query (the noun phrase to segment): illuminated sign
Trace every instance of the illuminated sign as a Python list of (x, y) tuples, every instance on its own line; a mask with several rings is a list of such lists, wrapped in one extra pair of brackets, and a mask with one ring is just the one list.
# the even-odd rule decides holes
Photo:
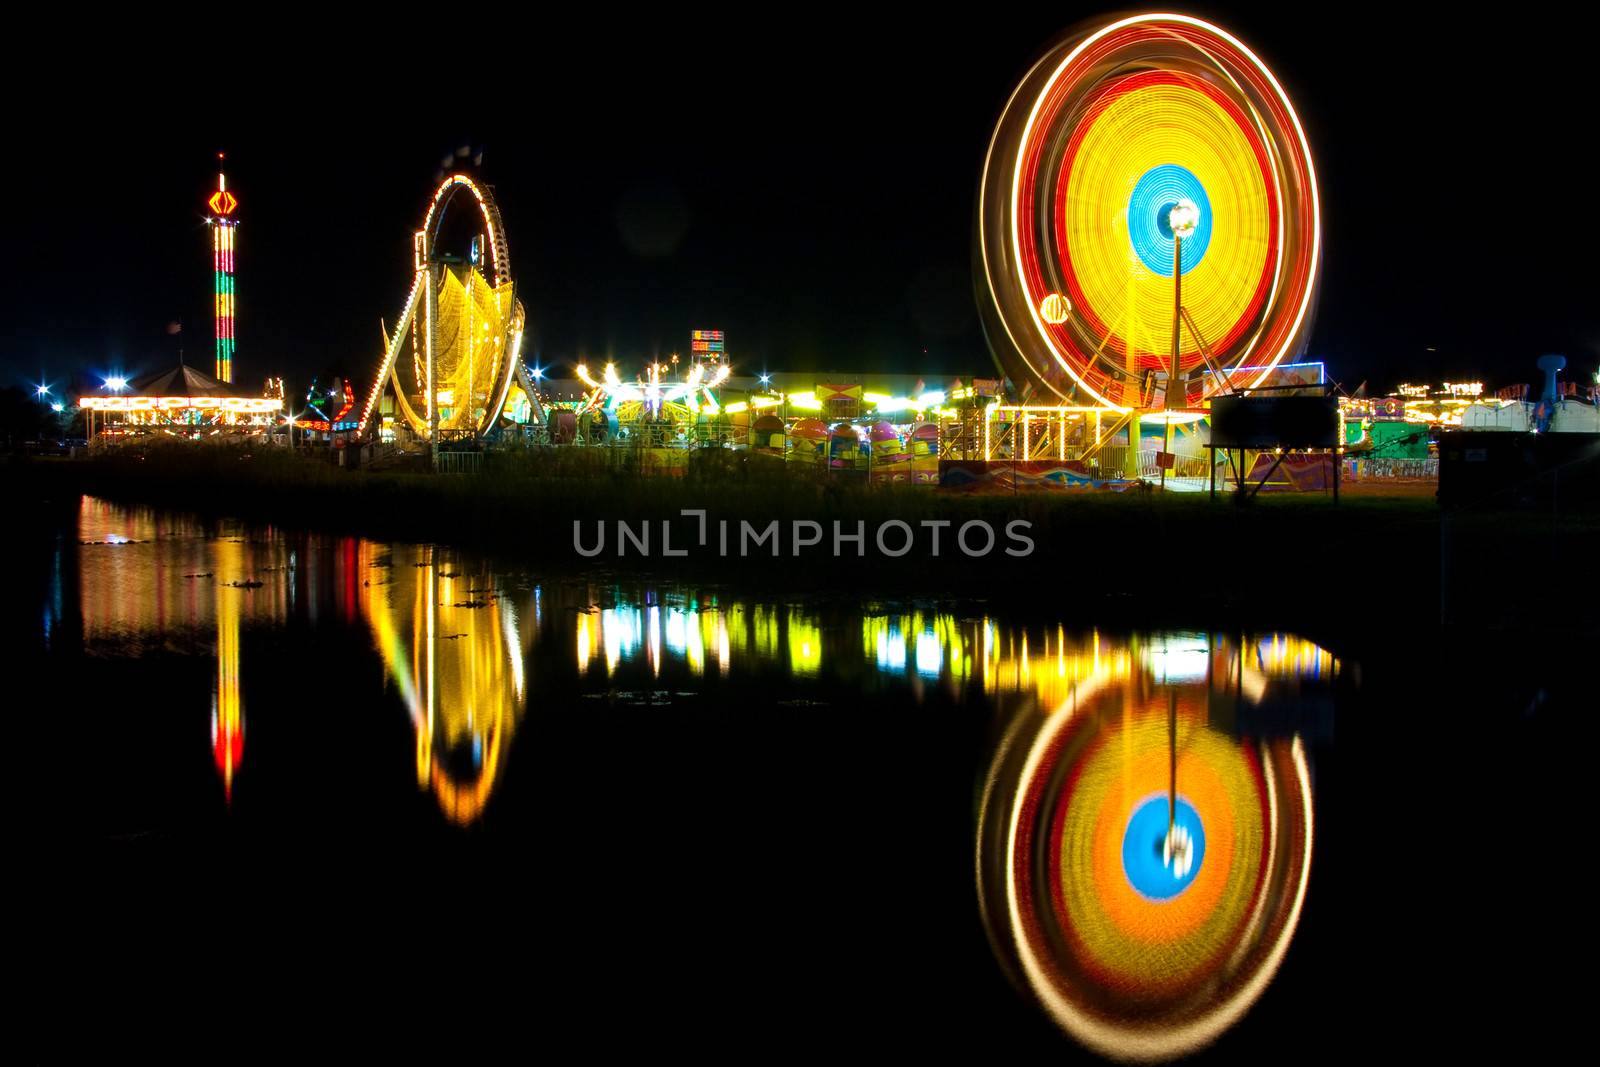
[[(1325, 365), (1321, 360), (1301, 363), (1282, 363), (1275, 366), (1238, 366), (1226, 372), (1229, 384), (1235, 388), (1246, 388), (1250, 389), (1267, 388), (1286, 390), (1291, 387), (1311, 387), (1326, 384)], [(1247, 382), (1242, 379), (1254, 379)]]
[(696, 329), (691, 331), (691, 354), (713, 358), (720, 358), (725, 352), (725, 336), (722, 330)]

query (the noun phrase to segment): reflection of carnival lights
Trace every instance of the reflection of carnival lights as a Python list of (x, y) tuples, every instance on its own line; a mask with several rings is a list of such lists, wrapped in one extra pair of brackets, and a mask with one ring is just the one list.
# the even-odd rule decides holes
[[(1231, 761), (1231, 789), (1245, 791), (1234, 801), (1198, 801), (1209, 814), (1209, 849), (1199, 876), (1211, 878), (1208, 891), (1157, 904), (1117, 887), (1133, 871), (1095, 859), (1093, 873), (1068, 862), (1081, 855), (1085, 816), (1098, 819), (1116, 832), (1126, 811), (1138, 811), (1151, 780), (1127, 777), (1137, 765), (1164, 782), (1167, 763), (1167, 705), (1160, 697), (1143, 697), (1132, 679), (1114, 685), (1088, 684), (1074, 688), (1061, 703), (1020, 711), (997, 752), (981, 800), (977, 875), (980, 902), (998, 951), (1063, 1029), (1096, 1051), (1124, 1059), (1157, 1060), (1192, 1052), (1235, 1024), (1271, 981), (1297, 928), (1309, 875), (1313, 830), (1309, 773), (1302, 741), (1235, 742), (1206, 724), (1206, 684), (1180, 686), (1178, 728), (1189, 737), (1180, 743), (1179, 789), (1207, 794), (1205, 761), (1220, 757), (1219, 771)], [(1258, 779), (1265, 826), (1258, 861), (1251, 859), (1251, 836), (1235, 840), (1229, 809), (1247, 821), (1253, 807), (1247, 784)], [(1310, 643), (1274, 637), (1246, 648), (1293, 650), (1278, 663), (1289, 671)], [(1052, 921), (1068, 924), (1065, 941), (1041, 932)], [(1128, 750), (1129, 726), (1143, 730), (1137, 751)], [(1239, 771), (1241, 756), (1262, 766), (1259, 775)], [(1237, 894), (1254, 886), (1244, 911)], [(1282, 795), (1280, 780), (1294, 791)]]
[(815, 675), (820, 669), (822, 658), (822, 636), (820, 628), (809, 620), (798, 610), (792, 610), (788, 613), (786, 630), (788, 637), (789, 659), (792, 673), (799, 675)]
[[(1145, 1034), (1102, 1020), (1080, 1009), (1055, 990), (1045, 966), (1024, 938), (1019, 943), (1030, 984), (1049, 1010), (1074, 1034), (1102, 1052), (1138, 1059), (1164, 1059), (1204, 1046), (1238, 1021), (1272, 980), (1295, 933), (1304, 902), (1312, 855), (1313, 819), (1308, 771), (1302, 742), (1297, 736), (1291, 743), (1295, 784), (1305, 821), (1305, 841), (1285, 922), (1281, 923), (1262, 963), (1242, 985), (1204, 1017), (1161, 1034)], [(1014, 891), (1006, 900), (1012, 923), (1019, 928), (1024, 925)], [(1269, 777), (1267, 786), (1271, 819), (1275, 822), (1278, 812), (1277, 797)], [(1006, 863), (1014, 865), (1017, 824), (1013, 821)], [(1248, 926), (1256, 926), (1265, 903), (1264, 898), (1256, 902)], [(1270, 869), (1275, 856), (1270, 850), (1263, 866)], [(1064, 723), (1070, 716), (1058, 715), (1054, 721)]]
[(660, 608), (656, 605), (651, 605), (648, 610), (647, 644), (648, 656), (653, 675), (659, 675), (661, 667), (661, 643)]
[(1181, 638), (1174, 635), (1166, 635), (1159, 639), (1159, 643), (1146, 648), (1146, 662), (1151, 673), (1157, 681), (1170, 683), (1175, 682), (1192, 682), (1205, 679), (1211, 664), (1211, 651), (1204, 643), (1204, 634)]
[(906, 645), (904, 636), (897, 622), (888, 624), (885, 628), (877, 632), (874, 637), (876, 660), (880, 669), (896, 672), (903, 672), (906, 662)]
[[(1332, 677), (1338, 673), (1338, 660), (1315, 643), (1289, 635), (1267, 635), (1241, 649), (1233, 642), (1200, 635), (1162, 635), (1145, 642), (1110, 641), (1095, 630), (1079, 638), (1059, 626), (1033, 638), (1024, 630), (1004, 630), (991, 618), (962, 619), (952, 613), (913, 613), (863, 616), (861, 654), (883, 672), (945, 678), (958, 685), (972, 679), (988, 693), (1031, 692), (1052, 706), (1060, 706), (1071, 692), (1129, 678), (1140, 671), (1156, 682), (1185, 684), (1211, 678), (1256, 689), (1272, 676)], [(659, 674), (669, 662), (682, 662), (695, 677), (704, 674), (708, 652), (724, 674), (738, 661), (781, 663), (796, 677), (817, 674), (825, 654), (824, 631), (817, 620), (801, 609), (738, 602), (713, 606), (691, 600), (684, 604), (621, 605), (574, 614), (574, 651), (580, 672), (600, 660), (608, 674), (637, 661)]]
[[(527, 696), (524, 632), (513, 602), (502, 594), (494, 606), (473, 598), (486, 590), (469, 589), (471, 578), (441, 573), (433, 549), (409, 547), (404, 550), (419, 559), (392, 562), (389, 583), (363, 584), (359, 599), (380, 654), (405, 703), (415, 731), (416, 774), (419, 787), (431, 791), (444, 816), (463, 825), (479, 819), (498, 781), (505, 754)], [(363, 541), (360, 558), (363, 566), (371, 568), (377, 547)], [(449, 759), (453, 753), (467, 757), (465, 762)]]
[[(1241, 687), (1247, 697), (1260, 698), (1270, 677), (1330, 678), (1338, 674), (1338, 660), (1314, 643), (1288, 635), (1268, 635), (1244, 647), (1202, 634), (1158, 636), (1147, 642), (1105, 639), (1097, 630), (1078, 638), (1059, 626), (1035, 638), (1024, 630), (1004, 630), (991, 618), (961, 619), (951, 613), (866, 614), (861, 621), (861, 656), (882, 672), (944, 679), (954, 687), (973, 681), (988, 693), (1026, 692), (1052, 707), (1063, 706), (1070, 697), (1142, 674), (1157, 683), (1188, 684), (1209, 678)], [(608, 675), (637, 661), (659, 674), (669, 662), (682, 662), (695, 677), (704, 674), (708, 649), (725, 675), (736, 662), (762, 662), (786, 666), (793, 677), (816, 675), (824, 657), (825, 636), (818, 621), (799, 609), (739, 603), (686, 606), (614, 607), (575, 614), (574, 646), (580, 673), (601, 660)]]
[(916, 669), (919, 674), (925, 675), (938, 676), (944, 663), (938, 636), (932, 630), (925, 630), (917, 635), (916, 644)]
[[(213, 700), (211, 731), (214, 759), (224, 784), (225, 797), (231, 803), (233, 781), (242, 759), (244, 740), (244, 723), (240, 682), (240, 610), (239, 591), (218, 580), (215, 584), (217, 627), (217, 685)], [(217, 567), (226, 574), (241, 574), (243, 570), (242, 551), (232, 540), (217, 546)]]
[[(575, 614), (574, 649), (580, 674), (598, 659), (603, 661), (608, 675), (641, 658), (658, 675), (672, 661), (681, 661), (695, 677), (705, 674), (708, 652), (714, 656), (718, 672), (726, 676), (736, 660), (745, 659), (785, 663), (795, 677), (817, 674), (824, 658), (824, 635), (818, 622), (800, 609), (781, 611), (772, 605), (705, 605), (692, 600), (687, 606), (653, 605), (643, 609), (626, 605)], [(925, 655), (940, 656), (937, 642)]]

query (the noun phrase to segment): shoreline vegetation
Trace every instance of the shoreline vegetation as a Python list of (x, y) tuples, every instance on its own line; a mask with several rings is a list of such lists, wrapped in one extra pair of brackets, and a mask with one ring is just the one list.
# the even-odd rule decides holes
[[(487, 455), (481, 474), (343, 470), (323, 459), (276, 450), (175, 443), (107, 452), (89, 459), (16, 462), (4, 466), (13, 499), (33, 508), (70, 508), (79, 494), (255, 524), (462, 547), (529, 569), (735, 586), (748, 594), (969, 599), (1090, 624), (1254, 626), (1375, 635), (1477, 628), (1590, 629), (1596, 625), (1593, 564), (1600, 555), (1600, 509), (1442, 512), (1430, 494), (1350, 495), (1336, 505), (1325, 495), (1268, 495), (1242, 505), (1220, 496), (1082, 491), (963, 494), (922, 486), (871, 486), (739, 452), (697, 453), (681, 478), (639, 472), (622, 450), (568, 449)], [(961, 552), (954, 537), (963, 523), (985, 522), (997, 536), (992, 550), (976, 557)], [(770, 540), (740, 549), (741, 523), (763, 532), (779, 523), (779, 556)], [(574, 545), (574, 520), (582, 546), (593, 550), (599, 523), (606, 527), (605, 551), (586, 559)], [(844, 539), (834, 555), (835, 522), (846, 535), (864, 531), (862, 543)], [(874, 535), (888, 523), (883, 542), (904, 555), (884, 555)], [(719, 552), (719, 524), (730, 530), (728, 555)], [(701, 519), (683, 510), (705, 510), (706, 544), (700, 545)], [(797, 549), (793, 542), (818, 535), (820, 542)], [(982, 530), (974, 530), (968, 547), (983, 546)], [(675, 553), (663, 555), (662, 526)], [(934, 529), (940, 532), (939, 555), (931, 554)]]

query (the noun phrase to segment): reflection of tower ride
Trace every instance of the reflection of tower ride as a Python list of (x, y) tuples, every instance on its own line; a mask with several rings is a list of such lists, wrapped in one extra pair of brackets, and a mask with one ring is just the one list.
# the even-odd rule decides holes
[[(381, 434), (389, 440), (426, 442), (435, 456), (441, 442), (475, 441), (497, 427), (514, 383), (520, 387), (539, 417), (538, 396), (520, 360), (525, 314), (512, 278), (503, 223), (491, 190), (462, 174), (450, 175), (436, 188), (422, 225), (413, 238), (413, 283), (394, 331), (384, 333), (384, 356), (360, 417), (359, 432), (366, 432), (376, 416)], [(471, 236), (464, 253), (451, 250), (442, 236), (446, 224), (459, 217), (450, 210), (464, 202), (469, 219), (483, 228)]]
[[(242, 759), (244, 740), (244, 721), (240, 688), (240, 591), (219, 580), (214, 583), (217, 636), (217, 677), (211, 721), (211, 734), (214, 762), (223, 781), (227, 799), (231, 802), (232, 784)], [(216, 561), (218, 574), (241, 574), (243, 556), (239, 545), (231, 541), (220, 541), (216, 547)]]
[[(493, 589), (474, 587), (474, 581), (489, 582), (488, 577), (441, 571), (433, 548), (396, 546), (388, 572), (392, 581), (363, 586), (360, 599), (379, 651), (407, 706), (416, 734), (416, 767), (419, 786), (430, 791), (449, 820), (466, 824), (480, 817), (498, 779), (526, 699), (524, 661), (533, 630), (520, 625), (515, 607)], [(362, 543), (362, 567), (372, 574), (378, 546)]]
[[(1238, 737), (1229, 731), (1238, 714), (1224, 705), (1267, 697), (1267, 678), (1322, 677), (1337, 671), (1330, 656), (1294, 638), (1234, 643), (1200, 635), (1169, 635), (1131, 644), (1130, 672), (1089, 671), (1083, 654), (1057, 654), (1080, 682), (1024, 696), (998, 744), (980, 805), (979, 899), (992, 944), (1006, 970), (1068, 1033), (1098, 1052), (1129, 1060), (1163, 1060), (1192, 1051), (1213, 1040), (1242, 1016), (1270, 982), (1295, 932), (1309, 874), (1312, 831), (1309, 771), (1299, 733)], [(1046, 654), (1034, 669), (1043, 681), (1051, 658)], [(1096, 635), (1094, 658), (1106, 655)]]

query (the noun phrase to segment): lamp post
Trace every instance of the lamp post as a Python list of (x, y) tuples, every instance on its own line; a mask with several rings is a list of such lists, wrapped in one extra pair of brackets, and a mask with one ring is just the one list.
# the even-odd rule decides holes
[(1172, 423), (1175, 413), (1186, 405), (1186, 396), (1181, 377), (1181, 279), (1182, 275), (1181, 252), (1183, 240), (1193, 235), (1200, 221), (1199, 207), (1191, 200), (1184, 197), (1167, 210), (1167, 226), (1173, 235), (1174, 249), (1173, 260), (1174, 308), (1169, 376), (1163, 405), (1164, 431), (1163, 451), (1164, 459), (1161, 469), (1161, 485), (1164, 490), (1168, 465), (1174, 464), (1171, 449)]

